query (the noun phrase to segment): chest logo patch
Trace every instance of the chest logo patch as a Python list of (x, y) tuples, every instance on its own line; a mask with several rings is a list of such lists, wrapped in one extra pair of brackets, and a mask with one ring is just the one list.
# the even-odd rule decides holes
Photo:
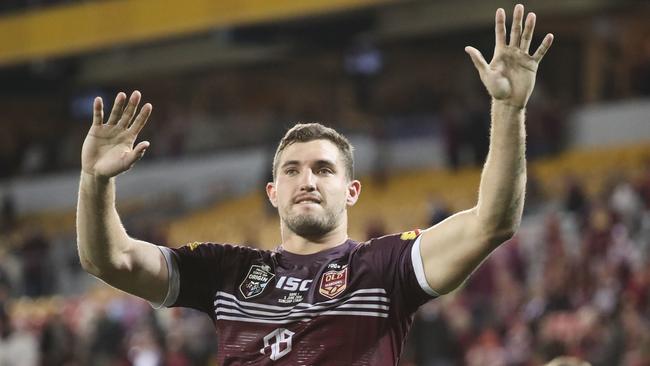
[(345, 290), (347, 286), (348, 272), (348, 266), (340, 270), (331, 270), (324, 273), (321, 278), (319, 289), (319, 293), (324, 296), (328, 298), (332, 299), (339, 295)]
[(266, 287), (268, 285), (275, 275), (271, 271), (271, 267), (264, 265), (252, 265), (247, 275), (239, 286), (240, 293), (247, 299), (254, 297), (262, 293)]

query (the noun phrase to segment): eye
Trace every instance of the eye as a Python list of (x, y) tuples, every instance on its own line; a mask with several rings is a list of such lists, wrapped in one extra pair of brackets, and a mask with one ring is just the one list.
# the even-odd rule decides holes
[(291, 176), (297, 174), (297, 169), (293, 168), (288, 168), (286, 169), (285, 170), (285, 174)]
[(322, 168), (321, 168), (316, 172), (320, 175), (330, 175), (334, 173), (332, 169), (324, 167)]

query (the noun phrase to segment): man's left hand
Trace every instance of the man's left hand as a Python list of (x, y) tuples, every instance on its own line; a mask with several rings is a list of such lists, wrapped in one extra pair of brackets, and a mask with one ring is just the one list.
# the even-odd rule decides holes
[(495, 27), (496, 43), (493, 57), (489, 65), (477, 49), (468, 46), (464, 49), (470, 56), (480, 75), (482, 81), (491, 96), (495, 99), (518, 108), (524, 108), (534, 88), (536, 74), (539, 63), (550, 47), (553, 40), (553, 34), (547, 34), (539, 47), (533, 55), (529, 55), (529, 49), (533, 35), (536, 19), (534, 12), (527, 15), (524, 28), (522, 34), (522, 22), (524, 15), (524, 6), (518, 3), (514, 8), (514, 12), (509, 44), (506, 44), (505, 22), (506, 18), (505, 11), (501, 8), (496, 11)]

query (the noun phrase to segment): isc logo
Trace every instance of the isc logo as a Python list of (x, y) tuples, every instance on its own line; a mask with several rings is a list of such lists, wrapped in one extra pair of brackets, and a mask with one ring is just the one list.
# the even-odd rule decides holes
[(276, 284), (276, 288), (277, 288), (289, 291), (307, 291), (312, 281), (313, 280), (305, 280), (293, 277), (281, 276), (278, 280)]

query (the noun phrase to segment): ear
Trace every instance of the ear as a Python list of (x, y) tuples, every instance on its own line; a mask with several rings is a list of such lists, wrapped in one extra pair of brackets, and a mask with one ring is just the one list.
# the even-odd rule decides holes
[(361, 191), (361, 185), (360, 181), (356, 180), (353, 180), (348, 183), (348, 188), (347, 190), (348, 192), (346, 200), (346, 205), (349, 207), (353, 206), (357, 201), (360, 195)]
[(278, 207), (277, 200), (277, 191), (276, 191), (274, 182), (268, 182), (266, 185), (266, 192), (269, 200), (273, 206), (277, 208)]

